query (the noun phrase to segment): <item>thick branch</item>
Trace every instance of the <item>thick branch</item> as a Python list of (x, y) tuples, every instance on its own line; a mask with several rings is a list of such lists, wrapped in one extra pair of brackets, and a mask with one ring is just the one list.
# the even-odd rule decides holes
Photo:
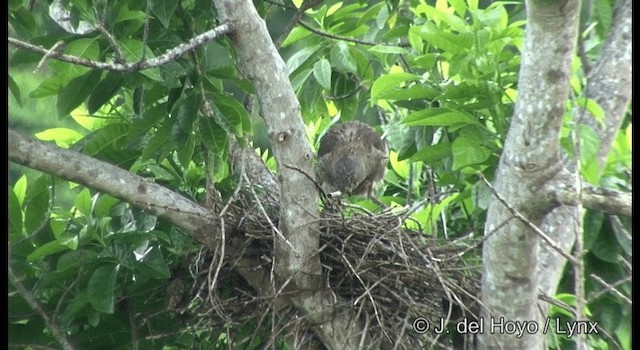
[[(14, 162), (78, 183), (121, 199), (153, 214), (164, 217), (186, 233), (212, 250), (216, 250), (220, 233), (216, 230), (221, 226), (216, 213), (162, 186), (110, 164), (71, 150), (60, 148), (53, 144), (27, 138), (10, 129), (8, 133), (9, 159)], [(261, 264), (246, 257), (241, 257), (234, 268), (257, 290), (265, 294), (269, 294), (269, 271), (253, 268)], [(243, 243), (236, 237), (226, 237), (226, 250), (231, 253), (241, 251)], [(225, 227), (226, 232), (233, 231), (231, 227)]]
[(597, 123), (593, 117), (589, 115), (590, 123), (598, 133), (601, 142), (598, 157), (599, 164), (602, 168), (605, 163), (613, 141), (627, 110), (631, 99), (632, 53), (632, 47), (631, 43), (632, 33), (631, 23), (632, 15), (631, 0), (623, 0), (617, 2), (610, 31), (604, 43), (601, 56), (589, 76), (585, 92), (588, 98), (595, 100), (602, 108), (605, 116), (602, 124)]
[[(526, 2), (527, 12), (527, 23), (518, 86), (518, 99), (495, 179), (495, 188), (513, 208), (537, 227), (541, 227), (544, 217), (558, 205), (539, 193), (543, 186), (563, 171), (560, 155), (560, 129), (567, 99), (570, 91), (568, 82), (571, 75), (571, 63), (576, 44), (580, 1), (568, 0), (559, 2), (531, 0)], [(485, 240), (483, 251), (482, 301), (485, 306), (484, 317), (503, 318), (507, 321), (539, 321), (539, 315), (536, 303), (538, 290), (538, 254), (540, 247), (540, 237), (520, 221), (513, 220)], [(513, 335), (486, 332), (480, 335), (480, 347), (488, 349), (498, 348), (511, 349), (539, 349), (544, 347), (544, 334), (524, 334), (521, 338)], [(490, 232), (513, 215), (495, 199), (491, 200), (484, 232)]]
[(117, 167), (71, 150), (66, 150), (51, 144), (27, 138), (9, 129), (9, 160), (57, 176), (61, 177), (122, 199), (154, 214), (167, 218), (193, 237), (210, 248), (215, 249), (218, 239), (212, 234), (211, 229), (215, 222), (209, 210), (178, 194), (162, 186), (146, 180)]
[(597, 188), (586, 185), (582, 187), (581, 198), (578, 198), (578, 194), (574, 191), (555, 190), (551, 192), (553, 200), (560, 204), (569, 205), (575, 205), (580, 202), (585, 208), (617, 215), (623, 215), (631, 217), (632, 213), (631, 205), (632, 201), (631, 194), (612, 190)]
[(298, 102), (288, 77), (286, 66), (273, 43), (262, 18), (260, 18), (251, 1), (213, 0), (222, 21), (232, 24), (234, 31), (229, 37), (236, 52), (241, 71), (254, 84), (259, 102), (261, 115), (266, 123), (275, 158), (279, 165), (280, 207), (279, 229), (285, 237), (276, 236), (274, 262), (278, 289), (286, 283), (288, 292), (292, 292), (291, 302), (304, 311), (316, 333), (327, 347), (338, 349), (356, 348), (360, 338), (361, 328), (348, 313), (336, 314), (331, 311), (334, 301), (328, 291), (322, 289), (322, 269), (319, 257), (319, 233), (316, 221), (318, 217), (318, 193), (312, 182), (294, 168), (302, 169), (305, 173), (312, 173), (312, 163), (313, 153), (306, 136)]
[[(599, 165), (603, 167), (616, 134), (625, 115), (631, 98), (631, 49), (631, 0), (617, 1), (610, 31), (606, 39), (600, 56), (589, 76), (585, 92), (588, 98), (596, 100), (604, 111), (605, 118), (602, 125), (588, 114), (579, 118), (581, 122), (586, 123), (595, 129), (601, 141), (598, 159)], [(574, 207), (563, 205), (546, 217), (542, 228), (557, 242), (564, 246), (566, 251), (570, 250), (575, 238), (577, 212)], [(539, 256), (540, 270), (544, 272), (544, 277), (539, 280), (539, 289), (552, 296), (562, 273), (565, 259), (554, 251), (543, 246)], [(625, 215), (630, 207), (630, 197), (626, 194), (617, 195), (611, 203), (604, 197), (589, 198), (591, 190), (582, 188), (582, 205), (586, 208)], [(565, 204), (572, 203), (577, 195), (549, 188), (552, 200)], [(573, 113), (583, 113), (582, 109)]]

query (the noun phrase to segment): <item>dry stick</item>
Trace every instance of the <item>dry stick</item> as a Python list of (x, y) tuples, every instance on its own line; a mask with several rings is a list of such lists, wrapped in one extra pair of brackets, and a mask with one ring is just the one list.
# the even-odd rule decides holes
[[(218, 215), (220, 219), (220, 230), (221, 234), (220, 251), (220, 255), (218, 263), (216, 267), (215, 272), (212, 280), (211, 277), (211, 269), (210, 267), (208, 277), (209, 279), (209, 297), (213, 305), (213, 299), (212, 290), (214, 290), (216, 281), (217, 281), (221, 269), (224, 263), (225, 253), (226, 237), (226, 233), (224, 221), (224, 216), (234, 200), (237, 196), (242, 186), (243, 180), (241, 176), (238, 184), (232, 195), (228, 200), (226, 204), (223, 208)], [(242, 152), (241, 159), (241, 172), (244, 172), (244, 152)], [(217, 255), (217, 251), (214, 254), (214, 259), (212, 259), (212, 264), (215, 260), (215, 255)], [(208, 176), (211, 170), (207, 169)], [(217, 314), (222, 317), (220, 313)]]
[(594, 274), (589, 275), (595, 280), (607, 288), (602, 291), (600, 291), (591, 298), (589, 299), (593, 300), (610, 291), (619, 297), (624, 301), (630, 305), (632, 305), (632, 301), (626, 296), (616, 289), (617, 286), (628, 281), (632, 281), (630, 276), (626, 278), (619, 280), (612, 284), (608, 283), (598, 276)]
[(478, 172), (477, 174), (483, 181), (488, 187), (492, 193), (511, 214), (539, 236), (553, 249), (573, 264), (575, 265), (580, 263), (576, 259), (576, 258), (567, 253), (563, 251), (561, 247), (541, 230), (537, 226), (532, 223), (508, 203), (506, 201), (495, 189), (482, 174)]
[[(280, 48), (282, 44), (286, 38), (296, 25), (301, 19), (305, 11), (311, 8), (323, 0), (307, 0), (302, 3), (300, 7), (292, 17), (291, 21), (287, 25), (283, 30), (278, 38), (274, 44), (276, 48)], [(280, 5), (279, 3), (275, 5)]]
[[(343, 259), (347, 265), (364, 288), (365, 289), (364, 293), (366, 293), (368, 297), (368, 298), (371, 302), (374, 310), (374, 313), (379, 324), (382, 326), (383, 324), (379, 316), (377, 305), (372, 295), (371, 295), (367, 286), (348, 260), (343, 254), (342, 257)], [(385, 336), (390, 337), (389, 336), (384, 328), (382, 328), (382, 330), (385, 335)]]
[[(576, 258), (576, 263), (573, 267), (574, 273), (574, 289), (576, 300), (576, 314), (575, 319), (578, 321), (585, 319), (584, 309), (586, 305), (585, 288), (585, 268), (583, 258), (584, 254), (583, 227), (583, 222), (582, 218), (574, 218), (576, 227), (574, 250), (574, 255)], [(581, 163), (580, 128), (575, 128), (571, 133), (571, 139), (574, 151), (576, 169), (581, 169)], [(576, 194), (577, 199), (582, 198), (582, 181), (580, 171), (574, 171)], [(580, 332), (577, 334), (576, 345), (577, 349), (581, 349), (586, 348), (586, 334)], [(585, 114), (586, 110), (586, 99), (585, 103), (580, 114), (575, 121), (575, 125), (580, 125)], [(584, 211), (582, 202), (578, 199), (575, 212), (580, 216), (584, 216)], [(587, 85), (584, 92), (587, 97), (589, 85)]]
[(109, 45), (113, 50), (115, 54), (115, 63), (125, 63), (124, 55), (115, 38), (108, 32), (103, 23), (100, 20), (95, 26), (102, 35), (105, 36)]
[(64, 41), (58, 41), (48, 50), (45, 51), (43, 56), (33, 71), (34, 74), (39, 70), (46, 60), (47, 58), (52, 57), (57, 57), (61, 55), (63, 53), (65, 44)]
[(9, 265), (8, 271), (9, 279), (19, 293), (34, 311), (35, 311), (41, 316), (45, 323), (45, 324), (53, 336), (60, 344), (65, 349), (74, 349), (74, 348), (66, 337), (65, 332), (50, 318), (31, 292), (27, 289), (17, 277)]
[[(443, 262), (450, 260), (456, 259), (475, 249), (481, 245), (487, 239), (514, 218), (513, 216), (506, 219), (498, 225), (492, 230), (484, 234), (484, 237), (462, 251), (451, 256), (443, 258), (434, 258), (434, 261)], [(452, 242), (454, 244), (464, 239), (460, 239)]]
[[(291, 251), (296, 251), (291, 243), (282, 233), (275, 225), (270, 218), (263, 206), (258, 196), (253, 187), (254, 186), (249, 186), (250, 189), (262, 214), (265, 218), (274, 232), (293, 250)], [(247, 183), (251, 183), (245, 172), (241, 175), (244, 176)]]
[[(541, 290), (537, 298), (541, 300), (549, 303), (555, 306), (570, 312), (575, 319), (576, 313), (575, 308), (566, 303), (544, 293)], [(601, 328), (598, 328), (598, 332), (602, 334), (611, 344), (615, 344), (618, 349), (622, 349), (617, 340), (613, 337), (605, 330)]]
[[(440, 282), (449, 301), (448, 306), (446, 320), (445, 318), (445, 323), (448, 323), (451, 317), (452, 310), (453, 306), (453, 300), (457, 301), (460, 305), (464, 305), (460, 299), (457, 294), (453, 293), (455, 300), (452, 296), (452, 292), (445, 282), (443, 278), (437, 262), (433, 260), (434, 257), (430, 249), (426, 249), (429, 255), (429, 258), (433, 261), (432, 265), (435, 272), (436, 272), (436, 276)], [(443, 333), (438, 333), (436, 337), (432, 340), (431, 347), (434, 347), (437, 341)]]

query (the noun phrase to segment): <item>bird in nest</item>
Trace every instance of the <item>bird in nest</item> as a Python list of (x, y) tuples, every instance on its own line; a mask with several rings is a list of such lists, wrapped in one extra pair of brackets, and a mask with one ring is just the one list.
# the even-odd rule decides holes
[(378, 199), (373, 196), (373, 187), (384, 178), (388, 156), (388, 150), (387, 143), (368, 125), (358, 121), (352, 121), (333, 126), (320, 140), (316, 166), (316, 178), (324, 192), (333, 196), (338, 192), (343, 195), (366, 196), (379, 205), (384, 206)]

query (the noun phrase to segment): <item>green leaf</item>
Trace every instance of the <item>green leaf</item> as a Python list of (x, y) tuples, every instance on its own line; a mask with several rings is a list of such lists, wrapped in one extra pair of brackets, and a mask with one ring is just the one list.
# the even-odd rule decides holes
[(389, 155), (389, 160), (393, 170), (403, 179), (407, 179), (409, 177), (410, 169), (410, 164), (407, 160), (402, 161), (398, 161), (398, 155), (395, 151), (391, 151)]
[(9, 74), (9, 89), (11, 93), (14, 97), (20, 107), (22, 107), (21, 93), (18, 85), (13, 78)]
[(185, 141), (177, 151), (178, 160), (182, 166), (186, 169), (188, 168), (194, 153), (195, 145), (195, 136), (190, 134)]
[(172, 133), (172, 138), (180, 149), (187, 141), (187, 139), (193, 130), (193, 124), (197, 117), (200, 104), (200, 99), (198, 94), (192, 93), (194, 94), (188, 94), (179, 99), (173, 107), (171, 113), (171, 118), (176, 120), (173, 126)]
[(433, 165), (442, 160), (446, 158), (450, 158), (452, 155), (452, 147), (451, 143), (440, 143), (424, 147), (414, 154), (410, 159), (411, 162), (422, 161), (429, 165)]
[(286, 63), (289, 76), (293, 73), (305, 63), (314, 53), (320, 49), (319, 44), (314, 46), (306, 47), (298, 51), (288, 59)]
[(114, 312), (115, 296), (115, 292), (114, 288), (118, 271), (118, 265), (109, 265), (100, 267), (94, 271), (88, 282), (87, 291), (88, 300), (95, 309), (102, 312), (111, 314)]
[(98, 253), (91, 250), (87, 250), (80, 249), (76, 250), (73, 250), (63, 254), (59, 257), (56, 266), (56, 272), (62, 272), (69, 269), (76, 269), (81, 266), (86, 265), (93, 262), (98, 257)]
[(154, 135), (150, 138), (143, 150), (139, 160), (144, 161), (148, 159), (157, 151), (163, 146), (167, 145), (167, 141), (171, 141), (171, 133), (173, 125), (172, 123), (168, 122), (156, 131)]
[(325, 59), (322, 59), (314, 64), (313, 74), (316, 80), (323, 88), (327, 89), (331, 89), (331, 72), (332, 74), (331, 67), (329, 61)]
[(583, 221), (583, 225), (584, 229), (583, 234), (584, 247), (585, 251), (589, 251), (598, 237), (602, 229), (605, 218), (604, 214), (600, 212), (588, 210), (585, 214)]
[(430, 125), (431, 126), (450, 126), (458, 124), (477, 124), (477, 121), (473, 117), (466, 113), (446, 108), (434, 108), (430, 109), (426, 109), (410, 113), (403, 122), (406, 126)]
[(387, 54), (404, 54), (402, 55), (408, 54), (408, 50), (402, 47), (386, 45), (375, 45), (368, 50), (371, 52)]
[(131, 121), (132, 122), (127, 133), (126, 144), (135, 143), (142, 138), (141, 136), (149, 131), (152, 127), (157, 125), (160, 120), (167, 118), (166, 103), (161, 103), (143, 111), (143, 113), (133, 117)]
[(26, 198), (26, 193), (28, 186), (28, 181), (26, 175), (22, 175), (15, 183), (13, 188), (19, 202), (21, 206), (24, 204), (25, 196)]
[(589, 126), (584, 124), (579, 124), (580, 152), (581, 165), (580, 172), (581, 174), (587, 182), (593, 185), (599, 185), (600, 178), (602, 173), (598, 161), (598, 155), (600, 147), (600, 139), (596, 132)]
[(338, 41), (337, 44), (332, 47), (330, 54), (331, 66), (337, 70), (346, 73), (357, 73), (357, 68), (356, 62), (355, 60), (349, 51), (350, 49), (348, 45), (343, 41)]
[[(128, 62), (139, 62), (143, 56), (143, 52), (145, 53), (144, 56), (145, 59), (150, 59), (155, 57), (151, 49), (147, 46), (141, 41), (133, 39), (124, 39), (120, 41), (123, 54)], [(159, 68), (148, 68), (141, 71), (141, 73), (151, 79), (159, 82), (163, 81)]]
[(82, 290), (72, 298), (70, 302), (65, 307), (60, 320), (63, 325), (67, 325), (72, 323), (76, 318), (85, 308), (88, 304), (88, 299), (87, 295), (86, 290)]
[(176, 177), (174, 173), (170, 172), (161, 166), (159, 165), (153, 164), (149, 164), (144, 167), (154, 175), (154, 179), (158, 180), (172, 181), (176, 179)]
[(426, 41), (435, 47), (451, 54), (461, 54), (470, 50), (474, 45), (473, 36), (467, 36), (445, 32), (437, 28), (431, 23), (428, 22), (420, 28), (419, 35)]
[(506, 29), (508, 22), (508, 15), (506, 9), (502, 6), (490, 6), (489, 8), (482, 10), (473, 11), (474, 18), (487, 27), (500, 31)]
[(235, 135), (241, 138), (243, 129), (243, 119), (249, 119), (248, 114), (243, 105), (233, 98), (225, 94), (217, 92), (214, 92), (214, 102), (215, 106), (219, 112), (214, 114), (217, 123), (224, 128), (227, 132)]
[(147, 272), (150, 272), (150, 277), (157, 279), (168, 279), (171, 275), (170, 271), (159, 247), (155, 246), (151, 250), (147, 252), (142, 260), (143, 269)]
[(222, 128), (213, 120), (209, 118), (199, 118), (199, 125), (200, 137), (202, 141), (208, 149), (217, 154), (221, 154), (225, 152), (227, 148), (228, 135), (223, 128)]
[(73, 79), (65, 86), (61, 88), (58, 95), (57, 106), (58, 116), (62, 117), (69, 114), (90, 96), (92, 92), (96, 88), (95, 81), (99, 79), (102, 73), (100, 70), (93, 70), (86, 74)]
[(300, 92), (304, 86), (305, 83), (309, 77), (312, 73), (312, 69), (307, 69), (300, 72), (298, 72), (291, 76), (291, 83), (293, 88), (295, 92)]
[(47, 218), (47, 214), (49, 209), (49, 197), (50, 177), (46, 175), (43, 175), (33, 181), (27, 190), (24, 204), (25, 206), (24, 212), (25, 216), (24, 226), (27, 234), (33, 234)]
[(83, 138), (83, 135), (74, 130), (66, 128), (51, 128), (35, 134), (35, 137), (41, 140), (46, 141), (55, 141), (56, 145), (62, 148), (69, 148), (69, 146), (75, 143), (79, 140)]
[(485, 147), (479, 142), (476, 140), (464, 137), (457, 137), (452, 144), (453, 165), (452, 166), (453, 170), (457, 170), (467, 166), (484, 162), (491, 156), (491, 151)]
[(37, 24), (31, 11), (30, 11), (24, 6), (17, 7), (13, 7), (9, 14), (8, 18), (10, 23), (14, 30), (20, 34), (20, 37), (32, 35), (36, 32)]
[(165, 0), (161, 1), (151, 1), (151, 10), (156, 17), (158, 18), (165, 28), (168, 28), (170, 20), (178, 4), (178, 0)]
[(408, 40), (411, 47), (413, 51), (418, 52), (423, 52), (423, 48), (424, 44), (422, 37), (420, 34), (420, 27), (416, 26), (412, 26), (409, 28), (408, 35)]
[(37, 87), (28, 94), (29, 97), (34, 99), (57, 95), (63, 85), (59, 77), (52, 77), (43, 80)]
[(90, 217), (92, 209), (92, 203), (93, 201), (89, 189), (85, 188), (74, 198), (74, 205), (76, 209), (86, 217)]
[(396, 73), (392, 74), (384, 75), (374, 81), (371, 88), (371, 103), (374, 105), (376, 100), (380, 98), (380, 96), (390, 90), (393, 90), (397, 88), (399, 84), (409, 81), (414, 81), (420, 78), (416, 75), (408, 73)]
[(24, 236), (23, 227), (23, 214), (20, 202), (13, 188), (9, 185), (9, 198), (8, 209), (9, 229), (10, 237), (20, 236)]
[(59, 238), (53, 241), (47, 243), (39, 247), (32, 253), (27, 256), (27, 261), (32, 262), (36, 261), (42, 258), (61, 251), (69, 249), (73, 250), (77, 249), (78, 245), (78, 235), (74, 235), (70, 237)]
[(91, 94), (87, 103), (88, 113), (93, 114), (111, 99), (119, 90), (123, 83), (123, 72), (108, 72), (105, 77), (96, 86), (94, 90)]
[(218, 183), (225, 179), (229, 174), (229, 167), (226, 161), (217, 153), (211, 153), (210, 160), (210, 166), (212, 169), (212, 173), (214, 182)]
[(129, 126), (123, 123), (117, 123), (115, 124), (109, 124), (97, 130), (92, 134), (87, 136), (88, 141), (86, 143), (84, 147), (84, 153), (92, 156), (101, 155), (103, 156), (111, 154), (120, 149), (124, 142)]
[(98, 198), (95, 203), (94, 208), (94, 214), (100, 218), (108, 216), (111, 208), (115, 205), (121, 201), (119, 199), (105, 194), (101, 194)]
[(302, 39), (311, 35), (311, 32), (305, 28), (299, 27), (294, 27), (287, 37), (283, 42), (281, 45), (281, 48), (284, 48)]
[(415, 84), (405, 88), (392, 88), (380, 93), (377, 97), (379, 99), (383, 99), (401, 101), (421, 100), (426, 99), (430, 100), (438, 97), (441, 93), (436, 89), (428, 85), (422, 84)]
[[(64, 53), (66, 54), (91, 60), (95, 60), (99, 59), (100, 53), (100, 47), (97, 39), (93, 38), (81, 38), (72, 41), (65, 45)], [(92, 69), (88, 67), (61, 61), (54, 61), (49, 62), (50, 67), (63, 82), (69, 81), (69, 80), (89, 73)], [(95, 80), (91, 83), (95, 84)]]
[(602, 229), (599, 233), (592, 246), (590, 252), (594, 254), (600, 260), (613, 264), (619, 264), (620, 262), (619, 257), (622, 252), (622, 249), (612, 230), (610, 225), (603, 225)]

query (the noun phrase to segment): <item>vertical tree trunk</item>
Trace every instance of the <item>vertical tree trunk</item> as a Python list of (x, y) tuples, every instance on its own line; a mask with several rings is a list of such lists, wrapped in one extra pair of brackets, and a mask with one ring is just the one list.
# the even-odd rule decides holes
[[(526, 4), (527, 10), (527, 24), (519, 78), (518, 98), (495, 180), (495, 188), (513, 208), (539, 228), (543, 220), (554, 208), (552, 201), (541, 194), (542, 189), (550, 184), (567, 185), (571, 180), (561, 162), (559, 138), (566, 102), (569, 96), (569, 79), (571, 75), (571, 63), (576, 44), (580, 4), (579, 0), (553, 1), (528, 0)], [(492, 232), (504, 222), (509, 222), (489, 236), (483, 247), (482, 301), (487, 308), (483, 314), (486, 330), (480, 337), (481, 349), (542, 349), (544, 345), (544, 335), (541, 330), (531, 334), (525, 333), (520, 337), (515, 334), (507, 334), (498, 325), (510, 322), (537, 322), (541, 320), (537, 307), (538, 281), (538, 255), (540, 247), (540, 238), (524, 223), (514, 218), (509, 210), (494, 198), (491, 202), (485, 227), (486, 234)]]

